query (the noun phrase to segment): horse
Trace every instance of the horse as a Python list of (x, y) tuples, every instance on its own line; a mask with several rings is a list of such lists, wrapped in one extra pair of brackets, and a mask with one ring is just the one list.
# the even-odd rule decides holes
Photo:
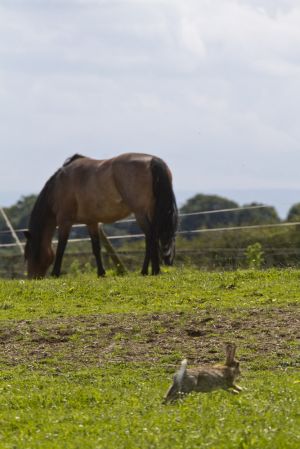
[[(172, 184), (172, 175), (168, 166), (161, 158), (151, 155), (139, 153), (126, 153), (109, 159), (99, 160), (76, 154), (69, 158), (48, 180), (39, 194), (30, 215), (28, 230), (24, 232), (26, 238), (25, 251), (28, 278), (43, 278), (54, 260), (51, 276), (60, 277), (63, 256), (71, 229), (73, 224), (86, 224), (92, 244), (92, 250), (96, 260), (98, 276), (105, 276), (105, 271), (102, 262), (98, 223), (111, 223), (125, 218), (133, 213), (139, 226), (145, 235), (145, 254), (141, 274), (147, 275), (150, 262), (153, 276), (159, 274), (161, 258), (166, 265), (172, 265), (175, 254), (175, 238), (178, 221), (178, 211)], [(57, 227), (58, 239), (56, 255), (52, 248), (52, 238)]]

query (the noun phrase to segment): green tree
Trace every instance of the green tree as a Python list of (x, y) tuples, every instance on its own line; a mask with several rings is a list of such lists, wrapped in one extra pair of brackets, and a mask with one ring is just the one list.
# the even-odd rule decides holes
[[(236, 222), (238, 226), (246, 225), (267, 224), (272, 224), (279, 223), (280, 219), (274, 207), (270, 206), (271, 207), (266, 207), (256, 208), (256, 206), (260, 206), (263, 204), (254, 202), (249, 204), (244, 205), (245, 210), (237, 211)], [(251, 207), (255, 207), (252, 210)]]
[[(237, 208), (239, 205), (234, 201), (215, 195), (197, 194), (186, 202), (180, 210), (181, 213), (190, 213), (204, 211), (210, 211), (228, 209)], [(181, 225), (183, 229), (187, 230), (199, 228), (210, 228), (219, 227), (235, 223), (235, 212), (225, 212), (187, 216), (181, 218)]]
[[(30, 195), (28, 196), (24, 196), (14, 205), (5, 209), (5, 212), (12, 224), (15, 229), (25, 229), (28, 225), (29, 217), (35, 201), (36, 199), (36, 195)], [(6, 233), (0, 234), (0, 243), (10, 243), (13, 241), (10, 233)], [(0, 222), (0, 231), (7, 231), (7, 226), (3, 219)]]
[(279, 223), (280, 219), (274, 207), (258, 207), (263, 205), (255, 202), (242, 206), (246, 208), (244, 209), (226, 212), (226, 209), (234, 209), (239, 208), (239, 204), (226, 198), (215, 195), (211, 195), (197, 194), (186, 202), (186, 203), (180, 210), (181, 213), (190, 213), (204, 211), (224, 210), (222, 212), (185, 216), (181, 218), (181, 228), (185, 230), (190, 230), (200, 228), (212, 228), (234, 226), (239, 226), (263, 224), (272, 224)]
[(30, 195), (26, 196), (22, 196), (15, 205), (5, 209), (7, 215), (15, 228), (23, 228), (27, 227), (29, 219), (30, 214), (37, 197), (36, 195)]
[(300, 221), (300, 203), (295, 203), (290, 209), (288, 213), (287, 220), (289, 222), (291, 222)]

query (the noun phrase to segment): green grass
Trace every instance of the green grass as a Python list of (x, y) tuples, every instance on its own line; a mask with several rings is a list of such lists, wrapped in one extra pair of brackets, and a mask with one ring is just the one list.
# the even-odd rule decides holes
[(0, 444), (1, 448), (112, 448), (196, 448), (203, 447), (228, 449), (233, 448), (299, 448), (299, 386), (296, 375), (286, 372), (272, 373), (263, 371), (258, 375), (248, 374), (245, 380), (248, 390), (237, 396), (222, 391), (200, 395), (192, 394), (180, 403), (166, 406), (162, 405), (161, 399), (166, 390), (168, 383), (164, 370), (158, 367), (114, 365), (103, 368), (73, 372), (32, 372), (24, 368), (17, 368), (13, 374), (10, 370), (2, 373), (0, 386), (1, 392), (1, 419)]
[[(108, 275), (106, 279), (97, 279), (91, 275), (39, 281), (0, 281), (0, 448), (7, 449), (82, 449), (142, 448), (173, 449), (185, 448), (234, 449), (295, 449), (300, 447), (300, 394), (299, 351), (296, 320), (299, 316), (300, 270), (241, 271), (228, 273), (202, 273), (196, 270), (173, 270), (164, 271), (163, 276), (146, 278), (133, 274), (122, 277)], [(239, 384), (246, 389), (238, 396), (221, 391), (206, 394), (191, 394), (181, 401), (167, 406), (162, 404), (163, 397), (171, 381), (174, 370), (183, 355), (187, 355), (190, 360), (200, 360), (203, 356), (212, 361), (223, 359), (222, 344), (230, 339), (237, 342), (242, 372)]]
[(180, 270), (172, 269), (157, 277), (142, 277), (137, 274), (131, 274), (121, 277), (110, 275), (103, 279), (99, 279), (94, 275), (90, 274), (77, 277), (66, 277), (59, 279), (47, 279), (35, 281), (16, 281), (4, 280), (0, 281), (0, 319), (25, 319), (47, 317), (56, 315), (65, 316), (74, 316), (101, 313), (115, 313), (167, 311), (215, 308), (221, 309), (230, 308), (246, 308), (275, 305), (279, 306), (298, 303), (300, 291), (300, 270), (279, 270), (255, 271), (250, 270), (222, 273), (206, 273), (195, 270)]

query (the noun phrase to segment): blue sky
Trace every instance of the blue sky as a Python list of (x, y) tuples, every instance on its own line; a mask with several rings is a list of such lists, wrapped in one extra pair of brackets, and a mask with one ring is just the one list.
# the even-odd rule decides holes
[(299, 168), (300, 164), (300, 4), (297, 0), (48, 0), (0, 0), (0, 205), (11, 205), (23, 194), (37, 193), (51, 174), (73, 153), (78, 152), (100, 159), (128, 151), (146, 152), (158, 155), (166, 160), (174, 173), (174, 186), (180, 202), (195, 192), (224, 194), (240, 202), (258, 201), (271, 202), (283, 214), (291, 204), (300, 200)]

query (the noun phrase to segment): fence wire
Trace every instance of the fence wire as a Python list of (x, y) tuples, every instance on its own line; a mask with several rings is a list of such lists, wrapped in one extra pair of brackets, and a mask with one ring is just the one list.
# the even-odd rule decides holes
[[(264, 224), (240, 226), (221, 227), (211, 228), (205, 228), (190, 230), (179, 230), (176, 235), (189, 235), (205, 233), (218, 232), (238, 231), (260, 229), (296, 226), (300, 224), (300, 222), (286, 222), (284, 223)], [(234, 212), (244, 210), (249, 210), (267, 208), (271, 206), (265, 205), (259, 205), (255, 206), (240, 207), (236, 208), (201, 211), (190, 213), (183, 213), (179, 214), (179, 217), (193, 216), (214, 214), (228, 212)], [(135, 239), (143, 238), (145, 234), (140, 233), (136, 234), (131, 234), (109, 235), (106, 237), (110, 240)], [(88, 241), (91, 239), (87, 237), (78, 238), (70, 237), (69, 239), (69, 243), (75, 243)], [(1, 243), (0, 248), (8, 248), (17, 246), (16, 243)], [(118, 221), (114, 223), (131, 223), (136, 222), (135, 218)], [(28, 229), (25, 228), (23, 229), (14, 229), (15, 234), (21, 234)], [(11, 230), (0, 230), (0, 235), (11, 234)], [(82, 228), (86, 226), (83, 224), (75, 224), (72, 228)], [(20, 242), (18, 245), (25, 245), (25, 242)], [(53, 239), (53, 243), (57, 243), (57, 240)]]

